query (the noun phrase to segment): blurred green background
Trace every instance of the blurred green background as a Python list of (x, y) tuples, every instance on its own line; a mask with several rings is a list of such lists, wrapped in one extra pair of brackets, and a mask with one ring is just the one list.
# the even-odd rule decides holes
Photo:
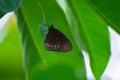
[[(105, 69), (109, 59), (110, 55), (110, 47), (109, 40), (108, 25), (87, 3), (91, 4), (89, 1), (88, 3), (84, 0), (66, 0), (65, 8), (60, 7), (59, 5), (63, 6), (63, 3), (57, 2), (59, 0), (50, 0), (52, 1), (44, 0), (23, 0), (22, 4), (20, 5), (19, 9), (15, 11), (16, 17), (18, 18), (16, 18), (12, 16), (8, 21), (8, 22), (2, 30), (0, 30), (0, 80), (23, 80), (25, 79), (25, 74), (22, 63), (24, 62), (25, 70), (27, 74), (26, 77), (27, 76), (29, 80), (38, 80), (38, 78), (44, 80), (64, 80), (68, 79), (66, 80), (86, 80), (86, 73), (84, 61), (84, 58), (81, 51), (81, 48), (85, 50), (88, 54), (90, 58), (90, 64), (94, 75), (98, 80), (103, 73)], [(43, 13), (45, 10), (46, 22), (49, 25), (54, 24), (54, 27), (59, 30), (63, 32), (70, 40), (73, 46), (73, 50), (67, 54), (60, 54), (56, 52), (51, 52), (44, 49), (43, 44), (44, 46), (44, 41), (40, 35), (39, 27), (38, 25), (42, 23), (43, 19)], [(17, 3), (13, 0), (5, 0), (5, 2), (1, 0), (0, 14), (1, 18), (5, 12), (13, 11), (18, 8), (19, 5), (16, 7)], [(39, 3), (41, 3), (44, 9), (43, 8), (43, 12), (38, 4)], [(96, 5), (100, 3), (95, 0), (90, 0), (97, 3), (96, 4)], [(20, 4), (22, 0), (15, 0)], [(18, 23), (18, 28), (16, 25), (16, 19)], [(103, 8), (99, 9), (104, 12)], [(50, 19), (49, 14), (52, 17), (50, 21)], [(107, 20), (109, 19), (109, 15), (106, 19)], [(24, 61), (23, 60), (24, 57)]]
[(12, 15), (5, 26), (0, 30), (0, 42), (1, 40), (0, 45), (0, 80), (25, 80), (25, 74), (23, 69), (22, 60), (23, 62), (22, 57), (22, 50), (20, 41), (20, 37), (18, 29), (16, 25), (15, 17), (16, 16)]

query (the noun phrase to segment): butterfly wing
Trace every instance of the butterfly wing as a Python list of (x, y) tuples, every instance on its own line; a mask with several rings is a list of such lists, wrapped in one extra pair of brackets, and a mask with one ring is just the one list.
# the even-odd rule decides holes
[(67, 52), (71, 50), (72, 48), (72, 46), (70, 42), (65, 36), (63, 33), (54, 28), (52, 27), (54, 26), (51, 26), (45, 40), (44, 45), (47, 50), (52, 51), (63, 52)]
[(58, 51), (66, 52), (71, 51), (72, 47), (72, 46), (70, 42), (66, 37), (64, 41), (64, 42), (62, 46), (62, 47), (59, 48)]

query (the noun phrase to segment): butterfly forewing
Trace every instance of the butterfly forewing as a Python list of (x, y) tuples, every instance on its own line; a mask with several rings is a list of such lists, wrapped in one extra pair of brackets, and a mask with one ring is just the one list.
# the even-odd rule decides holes
[(67, 52), (71, 50), (72, 48), (72, 46), (70, 42), (67, 38), (68, 37), (64, 37), (66, 36), (61, 32), (54, 28), (53, 25), (49, 28), (49, 30), (46, 37), (44, 44), (45, 48), (50, 51), (64, 52)]

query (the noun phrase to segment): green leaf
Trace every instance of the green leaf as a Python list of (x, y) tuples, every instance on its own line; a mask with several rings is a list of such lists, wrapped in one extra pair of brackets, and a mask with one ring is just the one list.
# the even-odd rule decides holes
[[(78, 44), (82, 46), (80, 47), (85, 50), (89, 55), (90, 59), (90, 63), (92, 70), (93, 74), (95, 75), (96, 79), (99, 79), (102, 74), (104, 71), (108, 62), (110, 55), (110, 48), (109, 35), (107, 26), (108, 26), (101, 17), (97, 14), (96, 13), (96, 12), (92, 10), (90, 6), (89, 6), (85, 0), (67, 0), (69, 1), (65, 2), (66, 4), (65, 13), (70, 26), (71, 26), (71, 29), (73, 33), (74, 38), (76, 41), (77, 42), (78, 40)], [(73, 25), (74, 27), (74, 28), (72, 27)]]
[[(39, 80), (37, 79), (45, 80), (49, 80), (47, 79), (54, 80), (67, 80), (65, 79), (72, 80), (86, 80), (86, 75), (85, 66), (81, 50), (76, 43), (73, 36), (72, 35), (68, 24), (65, 16), (63, 12), (56, 2), (56, 0), (49, 1), (47, 0), (24, 0), (21, 6), (16, 12), (16, 14), (18, 22), (19, 30), (21, 35), (21, 39), (23, 47), (24, 55), (24, 64), (26, 72), (27, 78), (30, 80)], [(69, 39), (72, 43), (73, 47), (73, 50), (70, 52), (66, 53), (47, 51), (44, 47), (44, 40), (43, 40), (41, 35), (40, 34), (39, 25), (42, 24), (43, 20), (44, 20), (41, 8), (38, 4), (40, 3), (41, 4), (45, 12), (46, 22), (49, 26), (53, 24), (55, 28), (56, 28), (65, 34)]]
[(0, 0), (0, 18), (5, 15), (5, 14), (14, 10), (18, 8), (18, 7), (22, 1), (23, 0)]
[(114, 29), (120, 34), (120, 21), (119, 23), (120, 19), (120, 14), (119, 16), (120, 12), (120, 8), (119, 10), (120, 7), (119, 2), (120, 4), (120, 0), (101, 0), (103, 1), (99, 0), (88, 0), (88, 2), (91, 6), (104, 20)]

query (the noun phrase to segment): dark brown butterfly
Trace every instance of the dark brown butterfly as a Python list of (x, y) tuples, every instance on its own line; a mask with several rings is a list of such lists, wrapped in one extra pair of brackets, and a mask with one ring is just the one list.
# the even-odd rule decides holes
[(63, 52), (68, 52), (72, 50), (72, 45), (68, 39), (67, 40), (67, 36), (66, 38), (65, 35), (61, 32), (53, 27), (53, 25), (50, 26), (52, 27), (50, 27), (46, 37), (45, 40), (44, 45), (45, 49), (49, 50), (50, 51)]

